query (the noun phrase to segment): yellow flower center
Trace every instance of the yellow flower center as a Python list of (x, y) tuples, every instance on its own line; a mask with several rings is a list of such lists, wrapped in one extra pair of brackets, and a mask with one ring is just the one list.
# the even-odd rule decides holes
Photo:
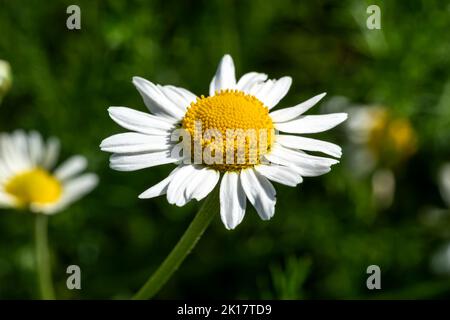
[(50, 204), (55, 202), (60, 198), (62, 191), (61, 183), (54, 177), (46, 171), (39, 168), (38, 168), (21, 173), (15, 176), (6, 183), (5, 191), (16, 198), (20, 206), (25, 206), (31, 203), (44, 204)]
[(274, 131), (274, 126), (267, 107), (255, 97), (236, 90), (226, 90), (215, 93), (217, 95), (206, 97), (202, 96), (190, 105), (182, 121), (182, 126), (190, 136), (191, 148), (191, 160), (198, 164), (197, 159), (202, 159), (202, 163), (222, 172), (229, 171), (238, 171), (258, 164), (262, 155), (269, 151), (273, 141)]
[(417, 141), (415, 132), (409, 120), (405, 118), (400, 118), (394, 117), (384, 109), (373, 110), (372, 117), (372, 122), (369, 133), (368, 145), (374, 155), (389, 158), (392, 163), (393, 160), (398, 161), (404, 160), (416, 152), (417, 147)]

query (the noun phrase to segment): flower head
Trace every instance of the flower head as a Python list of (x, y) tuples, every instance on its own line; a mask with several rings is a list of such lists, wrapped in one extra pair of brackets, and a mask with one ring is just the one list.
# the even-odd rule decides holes
[[(341, 157), (341, 148), (334, 144), (292, 134), (307, 134), (326, 131), (343, 122), (348, 116), (344, 113), (321, 115), (303, 115), (326, 94), (321, 94), (293, 107), (270, 112), (287, 93), (292, 83), (291, 77), (283, 77), (277, 80), (269, 80), (266, 74), (251, 72), (244, 75), (236, 82), (233, 59), (228, 55), (224, 55), (210, 84), (209, 96), (197, 96), (184, 88), (158, 85), (139, 77), (133, 78), (133, 82), (140, 93), (151, 114), (140, 112), (124, 107), (111, 107), (108, 112), (114, 121), (131, 132), (114, 135), (104, 140), (100, 146), (103, 151), (112, 152), (110, 167), (120, 171), (131, 171), (174, 162), (178, 166), (163, 180), (141, 194), (139, 198), (150, 198), (165, 194), (169, 203), (182, 206), (192, 199), (200, 200), (210, 193), (220, 180), (220, 215), (226, 229), (234, 229), (244, 218), (247, 198), (264, 221), (270, 219), (275, 213), (276, 193), (271, 181), (291, 186), (301, 183), (304, 177), (320, 175), (329, 172), (332, 165), (339, 162), (335, 159), (308, 154), (304, 151), (320, 152), (337, 158)], [(280, 130), (291, 134), (279, 134)]]
[(394, 168), (402, 164), (412, 156), (417, 150), (417, 138), (416, 133), (409, 119), (404, 117), (399, 117), (392, 114), (387, 107), (380, 106), (362, 106), (349, 109), (350, 119), (347, 123), (349, 137), (355, 144), (365, 147), (361, 151), (365, 153), (364, 157), (360, 157), (365, 160), (363, 166), (370, 164)]
[(19, 130), (11, 134), (4, 133), (0, 134), (0, 207), (7, 207), (28, 209), (35, 213), (52, 214), (57, 213), (92, 190), (99, 183), (96, 174), (80, 174), (87, 167), (87, 160), (81, 156), (73, 156), (53, 170), (59, 156), (59, 140), (51, 138), (45, 143), (39, 133), (33, 131), (28, 134)]

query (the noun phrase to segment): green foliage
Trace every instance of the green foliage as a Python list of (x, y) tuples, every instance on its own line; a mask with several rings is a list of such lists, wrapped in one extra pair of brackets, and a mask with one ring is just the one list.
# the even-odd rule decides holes
[(280, 265), (273, 265), (270, 270), (273, 285), (275, 293), (273, 299), (304, 299), (304, 294), (302, 287), (308, 276), (311, 266), (311, 261), (307, 259), (301, 259), (291, 256), (286, 259), (284, 270)]
[[(81, 31), (66, 29), (66, 9), (73, 1), (0, 0), (0, 58), (11, 63), (14, 83), (0, 106), (0, 131), (11, 131), (17, 128), (36, 129), (47, 136), (56, 135), (62, 140), (62, 159), (77, 152), (89, 158), (89, 169), (100, 175), (100, 185), (93, 193), (49, 221), (49, 234), (57, 296), (66, 299), (128, 298), (138, 289), (175, 244), (199, 207), (195, 201), (182, 208), (168, 205), (165, 199), (139, 200), (137, 195), (166, 176), (172, 165), (128, 173), (115, 172), (108, 168), (108, 155), (99, 151), (98, 145), (103, 138), (122, 131), (108, 116), (106, 109), (111, 105), (124, 105), (143, 111), (145, 107), (130, 78), (136, 74), (155, 82), (186, 87), (199, 95), (206, 93), (219, 60), (224, 53), (230, 53), (235, 59), (238, 75), (251, 71), (266, 72), (272, 77), (293, 76), (293, 87), (279, 107), (291, 106), (322, 91), (328, 92), (327, 101), (333, 96), (347, 96), (353, 103), (382, 104), (397, 116), (409, 119), (418, 135), (418, 151), (395, 172), (397, 188), (393, 205), (383, 211), (373, 204), (370, 176), (356, 177), (349, 161), (352, 150), (342, 127), (321, 136), (344, 147), (342, 160), (327, 176), (306, 179), (297, 189), (276, 185), (278, 202), (275, 217), (269, 222), (260, 221), (253, 209), (248, 209), (243, 223), (234, 231), (226, 231), (218, 217), (180, 269), (159, 294), (157, 298), (380, 298), (441, 298), (450, 295), (449, 279), (435, 274), (428, 268), (433, 251), (448, 240), (448, 230), (438, 223), (428, 224), (428, 208), (446, 208), (439, 194), (436, 179), (439, 166), (450, 160), (450, 62), (448, 5), (441, 1), (341, 1), (166, 1), (77, 1), (82, 15)], [(38, 297), (33, 250), (33, 217), (26, 213), (0, 210), (0, 299), (34, 298)], [(382, 30), (365, 30), (366, 4), (379, 4), (382, 14)], [(366, 267), (372, 264), (380, 265), (382, 273), (382, 292), (366, 289)], [(82, 271), (82, 290), (66, 290), (66, 266), (78, 264)], [(313, 113), (323, 112), (320, 107), (313, 108)]]

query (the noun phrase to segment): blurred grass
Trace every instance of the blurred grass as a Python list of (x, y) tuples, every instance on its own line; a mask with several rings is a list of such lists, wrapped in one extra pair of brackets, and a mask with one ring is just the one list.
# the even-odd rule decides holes
[[(376, 298), (381, 293), (368, 291), (365, 286), (367, 265), (378, 264), (382, 271), (382, 293), (397, 298), (442, 298), (450, 295), (449, 281), (432, 274), (428, 267), (430, 256), (437, 245), (448, 239), (448, 232), (437, 232), (420, 221), (422, 211), (429, 206), (443, 207), (435, 181), (438, 166), (450, 158), (450, 54), (450, 43), (444, 34), (450, 29), (449, 6), (439, 1), (317, 1), (309, 3), (291, 0), (268, 1), (78, 1), (82, 15), (82, 30), (68, 31), (65, 24), (68, 1), (49, 2), (0, 0), (0, 59), (10, 61), (15, 83), (0, 107), (0, 130), (8, 132), (17, 128), (36, 129), (47, 135), (59, 136), (63, 143), (63, 158), (76, 152), (89, 157), (91, 169), (101, 176), (100, 186), (89, 196), (50, 221), (50, 234), (57, 293), (60, 298), (125, 298), (135, 292), (173, 246), (199, 207), (196, 202), (181, 208), (168, 205), (164, 198), (145, 201), (137, 199), (138, 194), (164, 177), (171, 169), (171, 165), (130, 173), (114, 172), (108, 168), (108, 155), (100, 152), (98, 146), (102, 139), (122, 130), (109, 119), (105, 108), (113, 104), (146, 110), (131, 82), (131, 76), (139, 75), (156, 82), (183, 86), (198, 94), (205, 94), (220, 57), (227, 52), (234, 57), (239, 75), (252, 70), (268, 73), (272, 78), (290, 74), (295, 80), (290, 92), (280, 105), (286, 107), (324, 91), (330, 95), (348, 96), (354, 102), (383, 104), (394, 114), (411, 120), (419, 139), (419, 151), (397, 173), (397, 191), (394, 205), (385, 211), (376, 210), (371, 202), (370, 178), (354, 178), (346, 161), (346, 148), (341, 164), (325, 177), (307, 179), (297, 188), (278, 187), (277, 213), (271, 222), (261, 222), (250, 208), (243, 223), (233, 232), (226, 231), (218, 218), (180, 270), (161, 292), (157, 298), (262, 298)], [(0, 217), (0, 298), (33, 298), (37, 296), (33, 252), (32, 220), (30, 215), (2, 210)], [(378, 4), (382, 11), (382, 31), (369, 31), (364, 28), (367, 4)], [(65, 269), (70, 263), (81, 266), (83, 291), (67, 291)], [(346, 145), (346, 138), (341, 128), (322, 136), (333, 142)], [(303, 262), (311, 265), (305, 275), (297, 274)]]

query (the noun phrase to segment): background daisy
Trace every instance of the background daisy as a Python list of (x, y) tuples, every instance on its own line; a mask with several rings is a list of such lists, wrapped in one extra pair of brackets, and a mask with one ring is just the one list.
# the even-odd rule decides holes
[(90, 173), (81, 174), (87, 168), (87, 161), (85, 157), (79, 155), (71, 157), (55, 168), (58, 159), (60, 144), (58, 139), (52, 137), (45, 142), (38, 132), (32, 131), (28, 134), (23, 131), (19, 130), (11, 134), (5, 133), (0, 134), (0, 207), (6, 208), (27, 209), (34, 213), (53, 214), (59, 212), (92, 190), (98, 183), (97, 175)]
[(51, 258), (48, 241), (48, 221), (47, 216), (59, 212), (92, 190), (98, 183), (97, 175), (90, 173), (81, 174), (87, 168), (87, 160), (82, 156), (73, 156), (54, 169), (58, 159), (60, 144), (59, 139), (51, 138), (45, 142), (37, 131), (26, 133), (20, 129), (10, 134), (6, 133), (0, 133), (0, 208), (11, 208), (21, 210), (28, 210), (36, 214), (35, 223), (35, 268), (37, 272), (41, 299), (55, 299), (51, 269)]

